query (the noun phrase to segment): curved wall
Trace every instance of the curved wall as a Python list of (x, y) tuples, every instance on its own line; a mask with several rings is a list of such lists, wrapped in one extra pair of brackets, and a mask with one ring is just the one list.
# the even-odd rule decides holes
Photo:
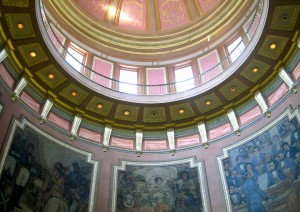
[(36, 117), (27, 111), (23, 109), (24, 105), (21, 101), (12, 102), (6, 86), (1, 86), (0, 91), (2, 95), (0, 100), (3, 107), (0, 118), (1, 126), (0, 131), (2, 156), (4, 151), (6, 144), (10, 134), (10, 129), (15, 119), (19, 120), (26, 119), (38, 128), (61, 141), (74, 147), (92, 153), (92, 159), (99, 162), (95, 190), (94, 211), (108, 211), (111, 206), (112, 197), (113, 169), (114, 165), (121, 165), (121, 161), (148, 161), (146, 162), (181, 160), (179, 159), (193, 158), (197, 161), (201, 161), (205, 171), (205, 181), (208, 188), (209, 208), (213, 211), (226, 211), (226, 207), (223, 189), (217, 159), (218, 156), (223, 155), (223, 148), (236, 143), (252, 135), (262, 128), (266, 126), (274, 120), (288, 108), (292, 111), (298, 108), (300, 98), (298, 93), (289, 95), (284, 102), (273, 111), (270, 118), (263, 117), (256, 122), (251, 127), (244, 130), (241, 136), (231, 135), (226, 138), (214, 143), (210, 144), (207, 149), (201, 147), (179, 152), (172, 156), (166, 153), (144, 153), (140, 158), (134, 154), (122, 151), (111, 150), (104, 152), (99, 146), (95, 146), (86, 143), (80, 138), (72, 142), (68, 135), (59, 132), (53, 129), (47, 122), (41, 125)]

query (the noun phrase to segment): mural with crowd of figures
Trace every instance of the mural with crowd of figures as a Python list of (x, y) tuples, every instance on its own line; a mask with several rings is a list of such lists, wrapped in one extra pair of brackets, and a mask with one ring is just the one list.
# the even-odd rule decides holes
[(16, 120), (13, 125), (1, 163), (0, 196), (0, 211), (59, 211), (63, 212), (80, 211), (92, 211), (93, 209), (89, 206), (93, 199), (92, 195), (94, 191), (92, 186), (94, 178), (94, 174), (97, 168), (97, 163), (91, 160), (87, 162), (91, 155), (87, 153), (65, 144), (46, 134), (25, 120), (21, 123)]
[(223, 179), (223, 185), (225, 192), (229, 211), (297, 211), (300, 207), (300, 138), (299, 113), (296, 109), (292, 115), (288, 109), (287, 111), (267, 126), (250, 137), (242, 141), (224, 149), (224, 155), (217, 158)]
[(204, 179), (201, 163), (193, 164), (193, 159), (186, 159), (186, 160), (166, 162), (156, 162), (152, 163), (140, 162), (123, 162), (123, 167), (115, 166), (114, 173), (114, 195), (112, 207), (114, 211), (120, 212), (135, 211), (152, 211), (179, 212), (183, 211), (194, 212), (208, 211), (207, 196), (206, 187), (204, 183)]

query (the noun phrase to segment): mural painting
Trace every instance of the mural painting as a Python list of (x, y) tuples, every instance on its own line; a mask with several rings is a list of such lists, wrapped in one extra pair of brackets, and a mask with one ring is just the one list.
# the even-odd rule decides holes
[(280, 117), (271, 124), (250, 138), (224, 150), (227, 156), (223, 156), (218, 158), (225, 186), (224, 187), (227, 199), (230, 205), (231, 210), (236, 211), (297, 211), (300, 207), (300, 137), (299, 114), (297, 110), (292, 117), (288, 111), (284, 116)]
[[(207, 208), (203, 202), (207, 202), (205, 199), (205, 190), (200, 174), (200, 170), (199, 166), (190, 167), (191, 160), (186, 162), (162, 163), (159, 162), (155, 164), (140, 163), (136, 162), (118, 169), (115, 168), (115, 185), (116, 183), (115, 197), (113, 207), (113, 211), (122, 212), (133, 211), (146, 212), (186, 212), (206, 211)], [(203, 188), (201, 191), (200, 187)]]
[(92, 211), (89, 207), (91, 192), (90, 186), (93, 180), (93, 172), (94, 168), (92, 162), (87, 163), (87, 153), (64, 144), (50, 137), (28, 123), (31, 127), (26, 125), (22, 125), (16, 120), (9, 139), (8, 144), (4, 154), (4, 159), (1, 163), (0, 196), (0, 211), (59, 211), (63, 212), (76, 211)]

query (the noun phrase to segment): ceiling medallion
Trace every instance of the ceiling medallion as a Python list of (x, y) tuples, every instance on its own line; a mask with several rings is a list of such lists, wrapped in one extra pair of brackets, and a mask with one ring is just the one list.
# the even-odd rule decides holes
[(30, 52), (30, 56), (34, 58), (35, 57), (37, 56), (36, 52), (32, 51)]
[(19, 29), (23, 29), (24, 27), (23, 22), (22, 24), (21, 22), (17, 24), (17, 28)]
[(211, 101), (210, 100), (206, 100), (205, 103), (205, 105), (210, 106), (211, 105)]
[(252, 68), (252, 72), (255, 73), (259, 72), (258, 71), (258, 69), (259, 68), (256, 67)]
[(51, 72), (48, 76), (49, 79), (54, 79), (55, 77), (56, 76), (52, 73)]
[(230, 89), (231, 92), (235, 92), (237, 88), (234, 86), (233, 85)]
[(100, 103), (96, 106), (100, 109), (103, 108), (103, 104)]
[(77, 94), (77, 92), (76, 91), (72, 91), (71, 94), (72, 96), (76, 96)]
[(177, 111), (181, 114), (182, 114), (186, 111), (182, 108), (181, 108)]
[(152, 117), (153, 116), (156, 116), (158, 114), (156, 113), (158, 112), (155, 111), (151, 112)]
[(274, 43), (273, 43), (269, 45), (270, 50), (271, 49), (274, 49), (278, 46)]

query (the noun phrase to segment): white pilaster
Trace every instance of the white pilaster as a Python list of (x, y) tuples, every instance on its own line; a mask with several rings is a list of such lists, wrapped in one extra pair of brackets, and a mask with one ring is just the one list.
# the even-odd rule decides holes
[(82, 120), (82, 118), (76, 115), (75, 114), (75, 118), (74, 116), (71, 132), (71, 140), (74, 140), (76, 138), (78, 129), (79, 129), (80, 124)]
[(142, 151), (143, 135), (143, 131), (141, 130), (137, 130), (136, 133), (136, 148), (137, 156), (139, 157), (141, 155)]
[(240, 135), (239, 126), (239, 122), (238, 124), (237, 118), (233, 109), (231, 109), (227, 111), (227, 115), (232, 126), (234, 131), (237, 135)]
[(109, 125), (105, 125), (104, 133), (103, 142), (103, 151), (107, 151), (109, 147), (109, 143), (111, 135), (112, 129), (113, 128)]
[(169, 147), (170, 150), (172, 155), (176, 154), (175, 153), (175, 136), (174, 129), (168, 129), (167, 131), (167, 135), (168, 139)]
[(48, 99), (47, 99), (44, 105), (43, 106), (43, 107), (40, 119), (40, 123), (42, 124), (47, 120), (47, 116), (49, 113), (53, 105), (53, 101), (52, 101)]
[(198, 125), (198, 129), (202, 142), (202, 143), (206, 149), (208, 146), (208, 140), (207, 136), (206, 127), (204, 122), (199, 122)]
[(12, 96), (12, 100), (14, 101), (18, 98), (19, 98), (20, 93), (21, 93), (26, 86), (28, 82), (27, 81), (23, 76), (20, 81), (18, 83), (14, 91)]
[(6, 49), (5, 48), (1, 50), (3, 51), (0, 52), (0, 62), (2, 62), (8, 55)]
[(288, 85), (289, 89), (296, 93), (297, 92), (297, 88), (296, 90), (295, 85), (290, 76), (286, 71), (284, 67), (281, 67), (278, 72), (279, 75), (284, 82)]
[(255, 98), (255, 99), (259, 105), (262, 110), (263, 113), (268, 117), (270, 117), (270, 112), (268, 111), (268, 107), (265, 100), (260, 91), (257, 91), (254, 96)]

